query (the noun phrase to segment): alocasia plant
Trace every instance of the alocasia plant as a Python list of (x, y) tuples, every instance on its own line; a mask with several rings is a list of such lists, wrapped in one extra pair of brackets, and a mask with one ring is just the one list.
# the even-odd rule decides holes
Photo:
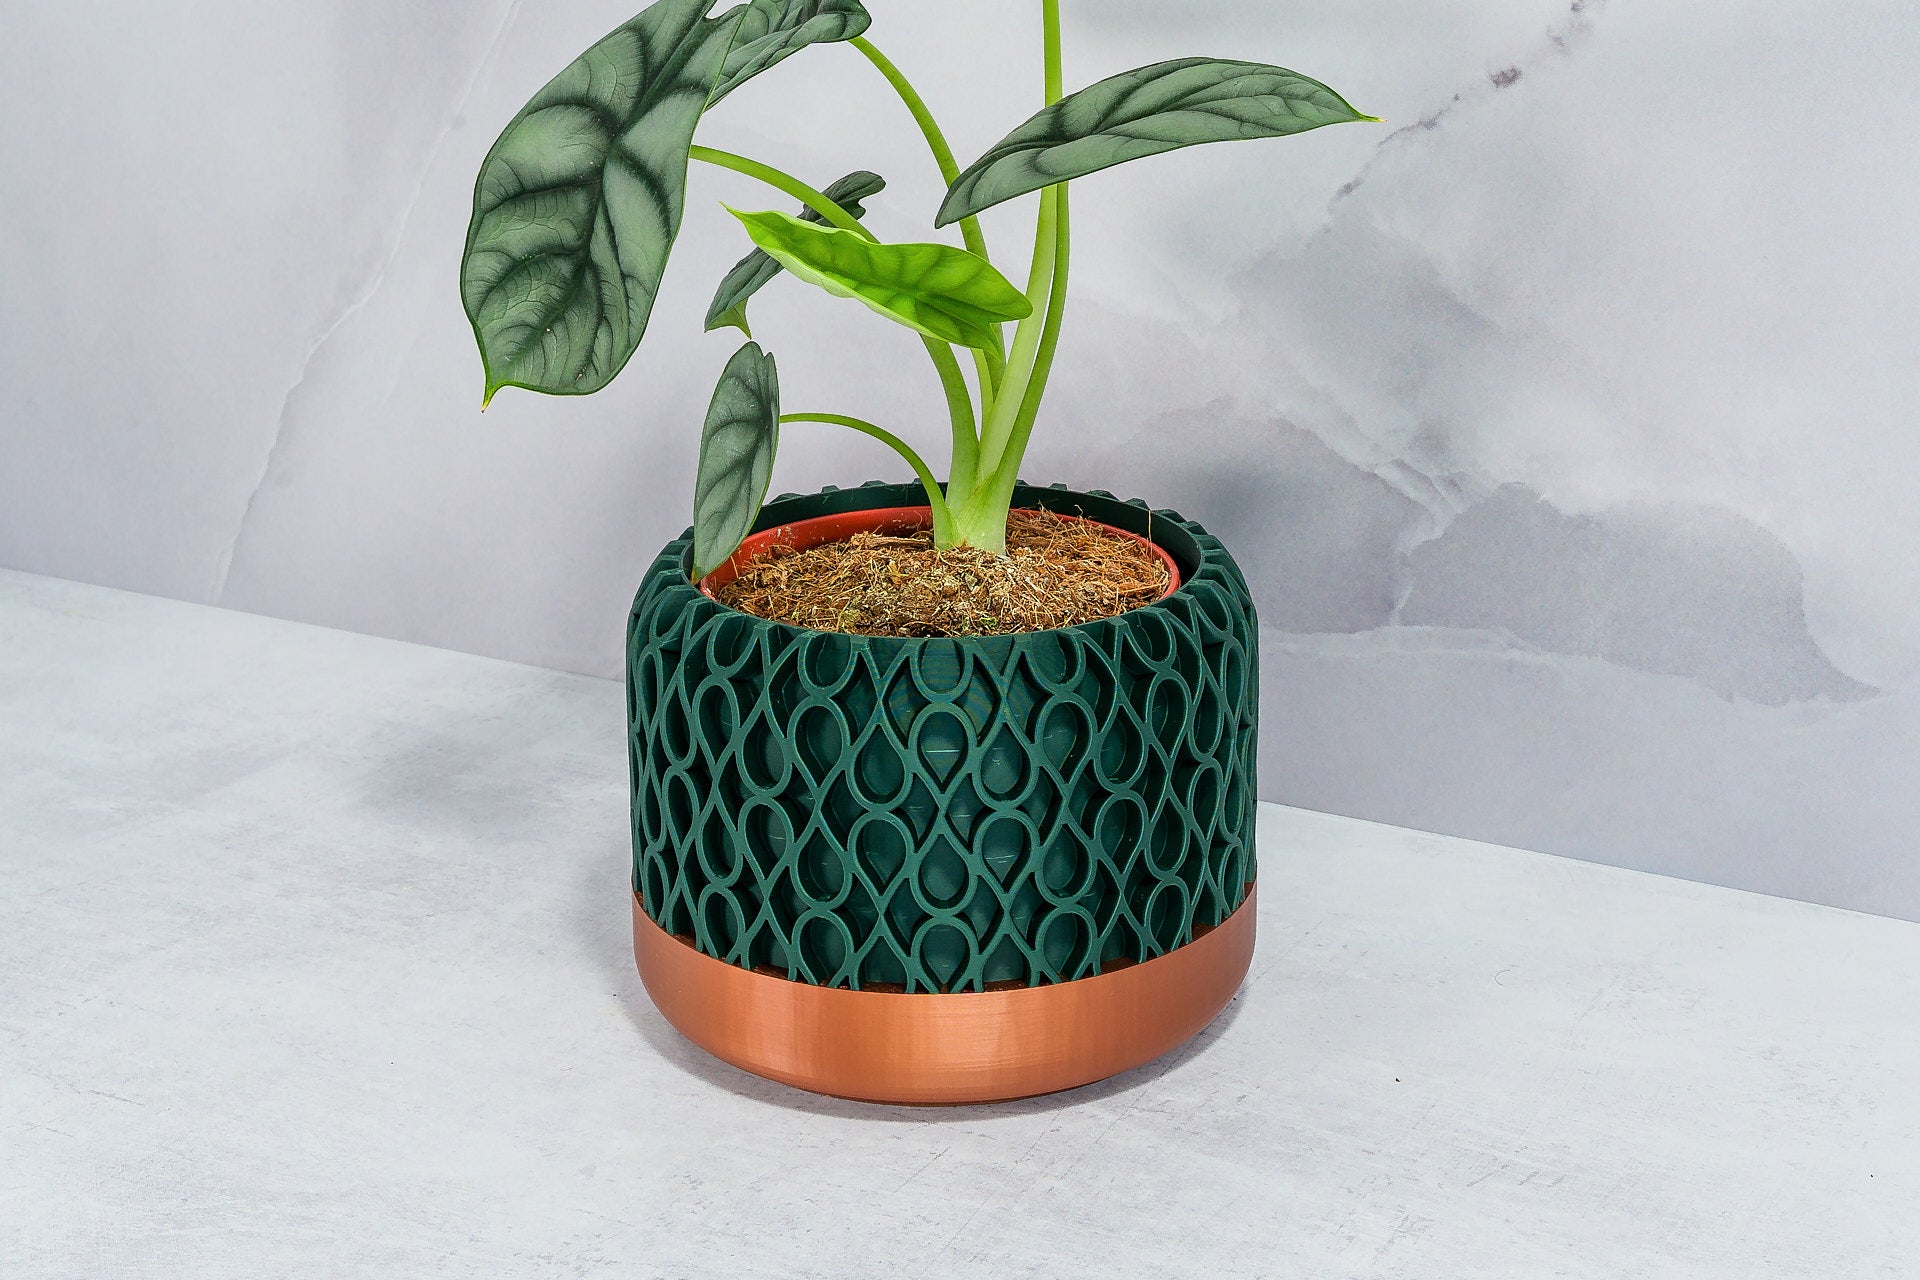
[[(756, 178), (800, 203), (800, 213), (733, 211), (756, 248), (727, 274), (706, 316), (706, 328), (739, 327), (750, 339), (726, 364), (702, 437), (695, 496), (694, 576), (701, 577), (729, 558), (750, 529), (765, 498), (782, 424), (811, 421), (847, 427), (880, 439), (905, 457), (928, 494), (936, 544), (1003, 551), (1010, 498), (1048, 380), (1064, 314), (1069, 256), (1068, 182), (1112, 165), (1197, 143), (1285, 136), (1336, 123), (1370, 120), (1325, 85), (1284, 68), (1251, 62), (1190, 57), (1139, 68), (1064, 95), (1058, 0), (1042, 0), (1045, 107), (962, 171), (926, 103), (898, 68), (864, 37), (872, 19), (858, 0), (753, 0), (712, 17), (717, 0), (660, 0), (584, 52), (520, 110), (482, 162), (462, 266), (461, 293), (483, 357), (487, 399), (508, 385), (554, 394), (590, 394), (614, 379), (641, 342), (681, 221), (689, 162), (694, 159)], [(810, 44), (846, 41), (871, 62), (907, 106), (949, 187), (933, 226), (958, 225), (962, 243), (882, 243), (863, 226), (864, 202), (886, 186), (878, 175), (856, 170), (821, 191), (768, 164), (694, 143), (700, 118), (742, 83)], [(953, 444), (945, 486), (910, 445), (877, 425), (833, 412), (780, 413), (775, 360), (751, 339), (747, 303), (782, 270), (915, 330), (930, 356), (946, 400)], [(1040, 191), (1034, 249), (1024, 291), (993, 266), (976, 215), (1009, 199)], [(965, 348), (974, 372), (970, 383), (954, 349)]]

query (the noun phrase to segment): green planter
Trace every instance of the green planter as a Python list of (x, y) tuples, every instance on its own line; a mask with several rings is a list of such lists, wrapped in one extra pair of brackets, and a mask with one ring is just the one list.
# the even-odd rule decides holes
[[(631, 612), (627, 659), (634, 843), (633, 886), (645, 917), (713, 961), (813, 987), (943, 996), (1074, 983), (1169, 955), (1225, 921), (1244, 903), (1255, 878), (1256, 620), (1242, 574), (1221, 544), (1195, 523), (1102, 494), (1022, 486), (1014, 504), (1077, 514), (1147, 536), (1176, 560), (1182, 584), (1162, 601), (1108, 620), (1045, 632), (963, 640), (865, 637), (803, 630), (726, 608), (689, 583), (690, 533), (667, 545), (646, 575)], [(924, 502), (915, 486), (870, 485), (769, 502), (757, 529), (829, 514)]]

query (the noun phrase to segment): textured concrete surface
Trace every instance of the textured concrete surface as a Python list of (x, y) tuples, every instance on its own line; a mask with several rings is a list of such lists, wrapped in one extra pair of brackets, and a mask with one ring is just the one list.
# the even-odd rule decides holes
[(890, 1110), (815, 1098), (739, 1074), (686, 1045), (655, 1014), (630, 967), (621, 689), (606, 681), (0, 571), (0, 1273), (13, 1280), (473, 1277), (1245, 1277), (1780, 1278), (1907, 1276), (1920, 1252), (1920, 926), (1279, 807), (1262, 809), (1261, 948), (1239, 999), (1194, 1045), (1157, 1065), (1066, 1095), (986, 1109)]

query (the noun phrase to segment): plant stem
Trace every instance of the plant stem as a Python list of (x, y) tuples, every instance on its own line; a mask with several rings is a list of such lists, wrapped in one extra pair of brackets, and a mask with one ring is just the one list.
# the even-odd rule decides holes
[(949, 412), (951, 431), (951, 458), (948, 483), (949, 495), (965, 495), (976, 486), (979, 476), (979, 440), (973, 402), (963, 373), (951, 347), (932, 338), (923, 336), (923, 341), (940, 377)]
[[(854, 37), (848, 42), (868, 59), (895, 90), (921, 130), (945, 183), (950, 187), (961, 173), (954, 154), (936, 120), (922, 97), (896, 65), (864, 37)], [(974, 358), (981, 387), (982, 404), (989, 403), (998, 391), (1004, 373), (1005, 361), (1004, 339), (1000, 325), (993, 325), (996, 347), (986, 351), (974, 350)], [(991, 261), (978, 219), (971, 215), (960, 220), (961, 233), (968, 252)]]
[(1029, 384), (1044, 322), (1047, 300), (1050, 294), (1057, 242), (1052, 188), (1042, 191), (1027, 293), (1033, 311), (1018, 323), (1001, 390), (991, 406), (981, 433), (982, 478), (998, 466)]
[[(1019, 324), (1000, 393), (991, 406), (981, 432), (980, 466), (973, 488), (955, 502), (956, 534), (970, 545), (1002, 550), (1007, 504), (1049, 377), (1063, 317), (1069, 248), (1065, 183), (1043, 190), (1027, 291), (1034, 312)], [(1048, 106), (1064, 97), (1058, 0), (1042, 0), (1044, 92)]]
[(1061, 53), (1061, 32), (1058, 0), (1042, 0), (1043, 26), (1043, 54), (1046, 102), (1049, 106), (1064, 97)]
[(872, 437), (888, 445), (904, 458), (913, 469), (929, 498), (936, 540), (950, 535), (951, 518), (948, 506), (937, 480), (931, 470), (915, 451), (897, 436), (867, 421), (844, 415), (825, 413), (792, 413), (780, 415), (779, 423), (813, 422), (844, 426)]
[(994, 501), (999, 505), (1009, 501), (1050, 375), (1064, 317), (1069, 276), (1070, 232), (1067, 184), (1059, 184), (1048, 191), (1056, 200), (1056, 236), (1055, 265), (1047, 307), (1046, 318), (1033, 369), (1002, 457), (995, 464), (993, 482)]
[[(967, 493), (977, 484), (979, 443), (976, 418), (971, 393), (950, 345), (922, 335), (922, 340), (941, 381), (950, 416), (953, 454), (948, 486), (960, 485), (956, 492)], [(690, 158), (753, 177), (786, 193), (822, 215), (832, 225), (877, 243), (877, 238), (855, 218), (821, 192), (781, 170), (746, 157), (696, 144), (690, 148)], [(983, 400), (991, 393), (983, 386)]]
[(690, 158), (753, 177), (782, 191), (815, 211), (835, 227), (852, 232), (870, 241), (878, 241), (876, 237), (855, 218), (823, 193), (787, 173), (772, 166), (729, 152), (696, 144), (689, 149)]
[[(923, 99), (902, 72), (865, 37), (855, 37), (847, 42), (869, 59), (895, 90), (914, 118), (927, 142), (944, 181), (949, 187), (958, 178), (960, 170), (955, 157), (938, 124)], [(968, 216), (960, 220), (961, 233), (969, 251), (984, 258), (989, 257), (977, 216)]]

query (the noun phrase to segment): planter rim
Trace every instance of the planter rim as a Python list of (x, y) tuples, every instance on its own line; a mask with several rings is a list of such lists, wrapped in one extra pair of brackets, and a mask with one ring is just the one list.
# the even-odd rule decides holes
[[(1151, 508), (1142, 499), (1120, 499), (1103, 490), (1072, 490), (1063, 484), (1035, 485), (1022, 481), (1015, 487), (1013, 506), (1023, 508), (1040, 507), (1058, 514), (1077, 515), (1140, 537), (1173, 560), (1179, 582), (1162, 598), (1117, 615), (1062, 627), (990, 636), (872, 636), (855, 633), (824, 632), (736, 610), (719, 602), (692, 579), (692, 531), (689, 527), (663, 550), (677, 568), (677, 582), (665, 589), (687, 602), (725, 615), (757, 628), (773, 628), (799, 636), (839, 636), (871, 648), (888, 651), (942, 645), (985, 646), (1045, 636), (1106, 633), (1115, 628), (1136, 625), (1191, 595), (1198, 582), (1225, 572), (1237, 580), (1239, 572), (1216, 539), (1175, 511)], [(917, 483), (894, 483), (875, 480), (848, 489), (829, 485), (812, 494), (785, 493), (767, 500), (750, 536), (815, 516), (792, 517), (780, 509), (791, 505), (829, 503), (844, 511), (865, 511), (924, 503), (925, 493)], [(1068, 506), (1082, 501), (1106, 507), (1110, 513), (1138, 512), (1150, 535)], [(631, 610), (638, 617), (650, 591), (644, 580)]]
[[(772, 547), (784, 545), (800, 550), (826, 545), (858, 533), (890, 528), (925, 529), (933, 519), (930, 505), (911, 506), (885, 506), (786, 521), (750, 534), (727, 560), (695, 584), (700, 593), (731, 609), (714, 592), (734, 580), (741, 572)], [(1082, 515), (1058, 512), (1045, 512), (1060, 519), (1086, 524), (1146, 547), (1164, 566), (1169, 574), (1168, 586), (1150, 604), (1167, 598), (1180, 588), (1183, 578), (1178, 563), (1168, 551), (1144, 535)], [(1046, 509), (1027, 507), (1013, 510), (1033, 512)]]

